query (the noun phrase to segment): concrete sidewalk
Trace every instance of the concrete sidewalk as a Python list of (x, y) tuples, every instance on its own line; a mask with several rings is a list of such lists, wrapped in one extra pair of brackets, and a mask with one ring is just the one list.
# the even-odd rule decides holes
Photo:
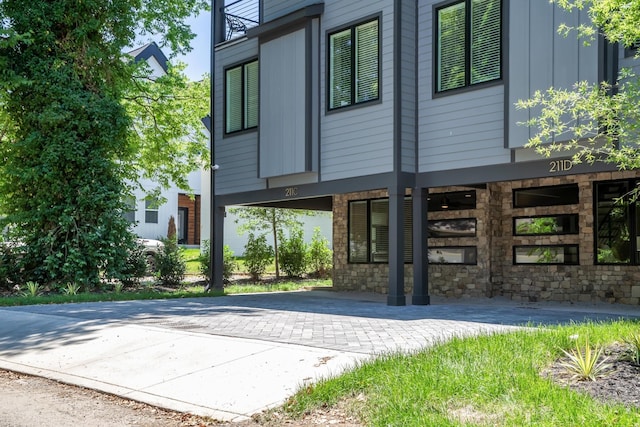
[(239, 420), (267, 408), (279, 405), (301, 387), (320, 378), (336, 375), (363, 360), (389, 351), (413, 351), (453, 337), (511, 330), (526, 324), (557, 324), (588, 319), (601, 320), (640, 316), (637, 307), (606, 305), (516, 304), (496, 299), (479, 301), (435, 300), (431, 306), (388, 307), (384, 303), (384, 296), (313, 291), (289, 293), (241, 295), (215, 298), (75, 304), (0, 308), (0, 368), (41, 376), (95, 389), (170, 409), (209, 416), (222, 420)]

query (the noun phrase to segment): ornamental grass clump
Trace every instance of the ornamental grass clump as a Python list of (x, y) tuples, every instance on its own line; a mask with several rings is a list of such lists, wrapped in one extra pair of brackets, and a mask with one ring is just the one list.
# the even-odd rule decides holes
[(25, 288), (22, 292), (23, 296), (34, 297), (40, 295), (42, 291), (41, 285), (38, 283), (33, 281), (29, 281), (25, 283)]
[(628, 346), (627, 353), (630, 361), (636, 365), (640, 365), (640, 334), (633, 334), (628, 338), (624, 339), (624, 341)]
[(81, 286), (80, 284), (72, 282), (68, 282), (65, 287), (62, 288), (62, 293), (66, 295), (76, 295), (80, 292)]
[(568, 359), (560, 364), (571, 374), (574, 379), (595, 381), (599, 377), (604, 375), (613, 367), (608, 362), (608, 357), (603, 357), (604, 349), (602, 346), (598, 345), (592, 348), (589, 344), (588, 337), (583, 347), (576, 341), (576, 347), (570, 351), (561, 349)]

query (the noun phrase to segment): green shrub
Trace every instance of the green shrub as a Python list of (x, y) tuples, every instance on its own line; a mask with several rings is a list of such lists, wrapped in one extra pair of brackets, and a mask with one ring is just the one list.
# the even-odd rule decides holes
[(300, 277), (306, 272), (307, 260), (307, 249), (304, 241), (302, 229), (295, 229), (290, 232), (289, 239), (281, 235), (279, 249), (279, 263), (280, 267), (288, 277)]
[(134, 285), (139, 283), (141, 278), (146, 276), (149, 272), (148, 263), (144, 245), (137, 243), (133, 250), (131, 250), (127, 259), (126, 259), (124, 267), (118, 278), (126, 286)]
[(0, 245), (0, 289), (9, 290), (13, 286), (20, 282), (19, 251), (18, 249), (9, 243), (4, 243)]
[(312, 275), (316, 277), (327, 277), (332, 267), (332, 259), (333, 255), (332, 251), (329, 247), (328, 241), (325, 237), (321, 235), (320, 228), (316, 227), (310, 244), (308, 250), (308, 262), (309, 266), (312, 270)]
[(182, 249), (178, 245), (176, 239), (160, 239), (164, 244), (164, 246), (160, 248), (156, 256), (156, 274), (161, 284), (165, 286), (179, 286), (184, 279), (186, 270), (186, 264), (181, 253)]
[(245, 246), (245, 265), (254, 280), (259, 280), (261, 275), (265, 272), (267, 267), (273, 262), (274, 252), (273, 248), (267, 244), (266, 236), (262, 235), (257, 237), (252, 233), (249, 233), (248, 240)]
[[(200, 272), (205, 278), (207, 283), (209, 283), (211, 279), (210, 261), (211, 253), (210, 244), (209, 240), (205, 240), (202, 246), (201, 253), (198, 259), (200, 263)], [(224, 245), (223, 252), (223, 278), (227, 280), (230, 279), (233, 274), (237, 269), (237, 262), (234, 253), (228, 245)]]

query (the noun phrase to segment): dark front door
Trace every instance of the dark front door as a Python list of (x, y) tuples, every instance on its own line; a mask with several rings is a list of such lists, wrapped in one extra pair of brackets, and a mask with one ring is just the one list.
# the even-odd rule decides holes
[(188, 208), (180, 207), (178, 209), (178, 244), (188, 244)]

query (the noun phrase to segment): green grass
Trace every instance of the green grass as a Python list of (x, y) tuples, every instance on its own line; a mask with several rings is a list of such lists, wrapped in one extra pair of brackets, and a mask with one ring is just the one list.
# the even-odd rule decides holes
[(387, 355), (366, 363), (339, 377), (323, 381), (300, 391), (290, 399), (285, 408), (293, 417), (316, 408), (335, 405), (340, 401), (346, 402), (367, 426), (583, 426), (625, 426), (640, 425), (640, 411), (615, 404), (608, 405), (553, 383), (540, 375), (541, 370), (563, 355), (561, 349), (571, 348), (574, 344), (568, 336), (578, 334), (581, 340), (588, 336), (592, 344), (605, 344), (623, 340), (639, 330), (639, 322), (620, 321), (612, 323), (573, 325), (536, 331), (524, 330), (513, 333), (454, 340), (412, 355)]
[(183, 298), (215, 297), (219, 296), (244, 293), (292, 291), (310, 287), (331, 287), (331, 280), (307, 280), (303, 281), (286, 281), (275, 283), (236, 285), (226, 286), (223, 291), (211, 291), (205, 294), (203, 286), (192, 286), (186, 285), (178, 289), (166, 290), (155, 290), (151, 287), (140, 289), (119, 292), (112, 291), (79, 293), (75, 295), (57, 294), (30, 296), (17, 295), (6, 297), (0, 297), (0, 306), (16, 306), (46, 304), (78, 303), (85, 302), (118, 301)]
[(199, 259), (200, 253), (200, 249), (196, 248), (186, 248), (182, 250), (182, 256), (185, 262), (186, 266), (186, 275), (196, 275), (200, 274), (200, 263)]

